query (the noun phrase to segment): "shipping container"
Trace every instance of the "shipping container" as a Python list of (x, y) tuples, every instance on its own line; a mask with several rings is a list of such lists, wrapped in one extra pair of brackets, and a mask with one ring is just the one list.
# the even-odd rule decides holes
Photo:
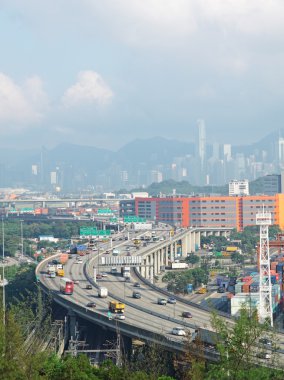
[(242, 282), (248, 282), (252, 280), (252, 277), (251, 276), (247, 276), (242, 278)]
[(278, 265), (278, 262), (274, 261), (276, 262), (271, 262), (270, 266), (271, 270), (276, 270), (276, 266)]

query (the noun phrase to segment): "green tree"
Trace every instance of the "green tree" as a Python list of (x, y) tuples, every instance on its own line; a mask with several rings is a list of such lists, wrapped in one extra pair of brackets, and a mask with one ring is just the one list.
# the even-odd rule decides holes
[(192, 264), (196, 264), (199, 263), (200, 260), (199, 256), (192, 254), (190, 254), (186, 259), (185, 261), (188, 263)]
[[(234, 324), (225, 322), (221, 317), (214, 313), (211, 321), (213, 329), (217, 332), (218, 339), (216, 347), (220, 355), (220, 362), (211, 365), (206, 377), (208, 379), (233, 379), (237, 380), (254, 379), (283, 379), (284, 374), (282, 371), (274, 370), (270, 368), (266, 369), (261, 366), (261, 360), (257, 358), (257, 354), (262, 348), (259, 339), (264, 336), (268, 337), (273, 340), (273, 334), (267, 324), (259, 324), (257, 316), (257, 311), (254, 309), (250, 309), (243, 307), (240, 312), (240, 315)], [(277, 364), (277, 355), (275, 354), (276, 344), (273, 347), (271, 364)]]
[(234, 252), (233, 254), (232, 252), (231, 258), (233, 262), (239, 264), (243, 264), (245, 259), (243, 255), (242, 255), (238, 252)]

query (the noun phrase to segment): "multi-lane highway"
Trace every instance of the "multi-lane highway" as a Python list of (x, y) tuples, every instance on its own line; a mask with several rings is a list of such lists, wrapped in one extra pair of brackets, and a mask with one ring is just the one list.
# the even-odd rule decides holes
[[(48, 259), (38, 265), (37, 273), (44, 289), (50, 289), (55, 299), (63, 304), (67, 302), (69, 308), (72, 304), (75, 310), (87, 318), (113, 329), (119, 329), (130, 337), (143, 337), (147, 336), (149, 340), (160, 342), (168, 347), (172, 346), (177, 350), (183, 350), (184, 337), (174, 336), (171, 331), (175, 327), (182, 327), (193, 334), (196, 328), (210, 330), (211, 313), (198, 305), (190, 304), (179, 298), (175, 304), (159, 305), (157, 302), (158, 298), (168, 298), (156, 288), (154, 290), (150, 283), (145, 281), (132, 270), (130, 283), (118, 274), (114, 275), (110, 273), (110, 267), (102, 267), (99, 263), (99, 258), (106, 256), (105, 252), (110, 248), (109, 243), (101, 244), (100, 249), (82, 258), (83, 263), (77, 263), (76, 257), (70, 258), (65, 266), (65, 277), (75, 280), (74, 292), (71, 296), (60, 294), (59, 289), (59, 278), (51, 279), (45, 275)], [(125, 320), (117, 321), (114, 316), (110, 321), (108, 315), (108, 302), (113, 299), (122, 301), (126, 303)], [(113, 247), (119, 247), (122, 255), (126, 255), (126, 247), (131, 241), (117, 240), (113, 243)], [(104, 286), (108, 288), (109, 295), (106, 299), (102, 299), (97, 296), (96, 286)], [(131, 248), (131, 255), (143, 255), (156, 243), (150, 243), (147, 247), (143, 247), (138, 250), (134, 247)], [(94, 283), (94, 266), (97, 272), (106, 272), (106, 276)], [(188, 311), (193, 315), (190, 319), (182, 318), (182, 312)], [(132, 297), (133, 291), (138, 291), (142, 294), (140, 300)], [(168, 237), (168, 231), (162, 229), (157, 235)], [(95, 302), (97, 306), (93, 309), (86, 306), (88, 302)], [(284, 339), (282, 334), (278, 334), (278, 340), (282, 347)], [(235, 323), (231, 318), (226, 318), (227, 323)], [(140, 283), (140, 288), (133, 287), (135, 282)], [(86, 284), (92, 284), (92, 289), (86, 289)], [(212, 357), (217, 355), (212, 351)], [(159, 240), (156, 244), (163, 244)], [(161, 341), (164, 336), (164, 342)]]

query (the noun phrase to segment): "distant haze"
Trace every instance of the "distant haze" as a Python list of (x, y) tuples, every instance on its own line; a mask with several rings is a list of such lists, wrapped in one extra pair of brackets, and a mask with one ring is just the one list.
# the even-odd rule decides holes
[(156, 136), (188, 142), (194, 141), (198, 119), (205, 120), (207, 141), (234, 144), (249, 144), (282, 127), (284, 118), (284, 60), (283, 49), (284, 27), (284, 1), (244, 0), (92, 0), (58, 0), (52, 3), (47, 0), (1, 0), (0, 17), (1, 32), (0, 37), (1, 52), (0, 73), (0, 116), (1, 148), (36, 149), (43, 145), (50, 148), (64, 142), (114, 150), (137, 138), (149, 139)]

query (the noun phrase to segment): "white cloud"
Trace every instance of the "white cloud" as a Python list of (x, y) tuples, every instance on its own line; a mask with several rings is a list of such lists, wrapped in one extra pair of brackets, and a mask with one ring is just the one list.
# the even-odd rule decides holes
[(62, 103), (65, 107), (69, 108), (75, 106), (90, 104), (104, 105), (110, 102), (113, 96), (113, 92), (98, 73), (94, 71), (83, 71), (78, 74), (77, 82), (66, 90), (62, 98)]
[[(39, 122), (43, 119), (45, 110), (47, 109), (48, 103), (47, 97), (43, 90), (40, 78), (36, 77), (32, 77), (27, 79), (22, 86), (15, 83), (11, 78), (0, 72), (0, 127), (2, 131), (10, 132), (11, 128), (19, 130), (20, 129)], [(5, 127), (9, 126), (9, 128)]]
[(267, 36), (272, 35), (276, 36), (279, 33), (283, 35), (284, 31), (284, 4), (283, 0), (249, 0), (251, 1), (243, 0), (200, 0), (199, 5), (205, 20), (210, 21), (221, 27), (224, 27), (228, 30), (233, 30), (244, 34), (255, 35), (263, 34)]

